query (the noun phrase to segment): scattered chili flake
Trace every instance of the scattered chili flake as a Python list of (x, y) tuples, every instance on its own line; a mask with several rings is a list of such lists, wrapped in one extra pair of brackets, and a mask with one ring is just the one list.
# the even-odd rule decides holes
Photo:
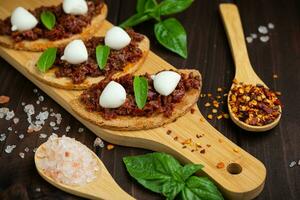
[(216, 167), (219, 169), (221, 169), (225, 167), (225, 166), (224, 162), (221, 162), (217, 163)]
[(194, 152), (196, 150), (192, 149), (191, 152)]
[(9, 102), (10, 101), (10, 97), (2, 95), (1, 97), (0, 95), (0, 104), (5, 104)]
[(196, 145), (197, 147), (202, 148), (201, 144), (199, 143), (201, 142), (197, 142)]
[(211, 147), (211, 145), (209, 144), (205, 145), (208, 147)]
[(233, 79), (233, 83), (236, 84), (238, 83), (237, 79)]
[(192, 140), (191, 138), (188, 139), (182, 142), (183, 145), (187, 144), (187, 145), (191, 144)]
[(213, 106), (217, 108), (219, 108), (219, 104), (215, 99), (213, 102)]
[(235, 84), (231, 90), (231, 93), (229, 99), (229, 104), (232, 111), (235, 116), (240, 120), (249, 125), (256, 126), (261, 126), (272, 123), (276, 119), (280, 116), (281, 113), (280, 108), (281, 104), (275, 93), (262, 85), (255, 85), (239, 83), (240, 84)]
[(167, 130), (167, 135), (169, 135), (173, 132), (171, 130)]
[(107, 147), (108, 150), (110, 150), (114, 149), (115, 146), (111, 144), (108, 144)]
[(183, 147), (182, 145), (182, 149), (184, 149), (188, 147), (184, 145)]
[(178, 136), (174, 136), (176, 137), (172, 138), (176, 141), (178, 140)]
[(203, 136), (199, 134), (196, 134), (196, 135), (197, 138), (201, 138)]
[(66, 151), (65, 153), (65, 157), (69, 157), (70, 156), (70, 152)]
[(193, 107), (190, 111), (192, 115), (193, 113), (194, 115), (195, 110)]
[(210, 113), (207, 117), (208, 119), (212, 119), (213, 117)]
[(205, 154), (205, 149), (203, 149), (201, 150), (200, 151), (201, 154)]

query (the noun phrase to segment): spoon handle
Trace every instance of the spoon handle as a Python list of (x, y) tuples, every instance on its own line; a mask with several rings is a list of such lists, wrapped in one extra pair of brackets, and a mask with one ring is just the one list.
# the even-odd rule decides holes
[(235, 78), (241, 82), (250, 82), (246, 80), (251, 80), (251, 82), (262, 83), (261, 79), (257, 76), (252, 67), (249, 58), (247, 50), (241, 21), (238, 9), (235, 4), (227, 3), (223, 3), (225, 4), (220, 4), (220, 11), (226, 31), (230, 46), (235, 64), (236, 72)]

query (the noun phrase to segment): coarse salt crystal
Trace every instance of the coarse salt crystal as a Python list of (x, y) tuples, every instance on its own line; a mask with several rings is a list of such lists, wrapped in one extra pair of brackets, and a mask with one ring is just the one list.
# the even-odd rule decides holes
[(39, 105), (40, 103), (39, 99), (37, 102), (36, 100), (36, 104)]
[(1, 142), (5, 140), (6, 139), (6, 135), (5, 134), (1, 134), (0, 136), (0, 140)]
[(44, 101), (44, 96), (39, 96), (38, 99), (41, 103), (42, 102)]
[(24, 102), (22, 102), (21, 105), (24, 106), (27, 104)]
[(84, 128), (79, 128), (78, 131), (80, 133), (84, 132)]
[(12, 120), (10, 119), (14, 118), (15, 114), (13, 110), (6, 113), (6, 118), (4, 119), (8, 120)]
[(260, 39), (262, 42), (266, 42), (270, 39), (269, 36), (261, 36)]
[(68, 126), (66, 128), (66, 132), (69, 132), (71, 128), (72, 127)]
[(37, 149), (38, 148), (33, 148), (32, 152), (33, 151), (35, 153)]
[(16, 149), (16, 145), (7, 145), (5, 149), (5, 152), (9, 154), (10, 153), (12, 152), (15, 147)]
[(292, 161), (289, 166), (291, 168), (295, 166), (297, 164), (296, 161)]
[(59, 127), (53, 127), (53, 129), (54, 131), (59, 130)]
[(54, 122), (50, 122), (50, 126), (53, 127), (57, 124)]
[(99, 167), (96, 159), (87, 147), (74, 139), (64, 136), (60, 138), (55, 134), (50, 136), (46, 143), (43, 144), (43, 148), (37, 152), (37, 166), (44, 171), (44, 173), (59, 182), (64, 184), (71, 185), (82, 185), (92, 181), (96, 178), (96, 173), (99, 169)]
[(97, 137), (94, 142), (93, 146), (95, 147), (99, 146), (101, 148), (105, 147), (104, 146), (104, 142), (100, 139), (102, 138)]
[(299, 159), (298, 164), (300, 167), (300, 161)]
[(26, 156), (25, 155), (23, 152), (20, 152), (19, 155), (22, 159)]
[(17, 129), (15, 132), (16, 133), (18, 133)]
[(274, 29), (275, 27), (276, 26), (272, 23), (268, 23), (268, 28), (270, 29)]
[(19, 137), (21, 139), (25, 138), (24, 137), (24, 134), (20, 134)]
[(41, 188), (38, 187), (34, 190), (37, 192), (41, 192)]
[(257, 38), (257, 34), (253, 33), (250, 34), (253, 39), (256, 39)]
[(24, 151), (27, 152), (29, 152), (29, 148), (27, 147), (25, 147)]
[(12, 131), (12, 127), (8, 127), (7, 131), (8, 129), (8, 131)]
[(268, 30), (266, 26), (259, 26), (258, 28), (258, 32), (263, 34), (267, 34), (268, 32)]
[(47, 134), (45, 134), (41, 133), (39, 136), (39, 138), (43, 139), (47, 138)]
[(46, 107), (42, 107), (42, 110), (45, 111), (49, 108)]
[(19, 118), (14, 118), (13, 120), (14, 124), (18, 124), (19, 122)]
[(246, 37), (247, 44), (248, 43), (252, 43), (253, 39), (252, 37)]
[(33, 88), (33, 92), (36, 93), (38, 92), (38, 89), (35, 88), (34, 90)]

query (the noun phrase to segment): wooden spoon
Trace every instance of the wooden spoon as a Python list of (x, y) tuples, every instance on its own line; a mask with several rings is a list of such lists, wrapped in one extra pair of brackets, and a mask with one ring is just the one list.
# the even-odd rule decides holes
[(71, 186), (60, 183), (45, 174), (43, 170), (39, 167), (37, 163), (40, 158), (37, 156), (43, 147), (43, 143), (37, 150), (34, 158), (36, 167), (39, 174), (47, 181), (54, 186), (66, 192), (82, 197), (90, 199), (105, 199), (126, 200), (130, 200), (135, 199), (121, 189), (119, 185), (117, 184), (109, 173), (104, 165), (94, 152), (91, 151), (92, 155), (94, 156), (98, 163), (100, 170), (97, 171), (97, 178), (93, 181), (84, 185), (80, 186)]
[[(268, 88), (266, 84), (260, 79), (253, 69), (250, 62), (245, 42), (245, 38), (243, 32), (241, 21), (238, 9), (236, 5), (229, 3), (220, 4), (220, 10), (223, 21), (227, 34), (233, 57), (235, 63), (235, 67), (236, 71), (235, 78), (238, 82), (242, 82), (246, 84), (251, 84), (253, 85), (260, 84), (267, 88)], [(230, 116), (234, 123), (243, 129), (248, 130), (246, 131), (260, 132), (269, 130), (275, 127), (279, 123), (281, 116), (281, 114), (271, 123), (263, 126), (252, 126), (245, 123), (238, 119), (233, 113), (229, 104), (229, 99), (231, 92), (230, 90), (227, 101)], [(281, 113), (281, 106), (279, 109)], [(233, 84), (231, 88), (235, 85)]]

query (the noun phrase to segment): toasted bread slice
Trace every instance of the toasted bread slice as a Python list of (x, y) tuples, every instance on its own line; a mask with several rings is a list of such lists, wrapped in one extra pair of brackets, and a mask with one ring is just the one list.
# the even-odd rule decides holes
[[(31, 66), (28, 66), (27, 69), (29, 73), (39, 80), (51, 86), (64, 89), (75, 90), (81, 90), (89, 88), (92, 84), (98, 83), (100, 81), (105, 78), (105, 76), (93, 77), (87, 77), (83, 83), (78, 84), (74, 84), (70, 78), (66, 77), (57, 78), (54, 72), (58, 70), (58, 67), (53, 67), (48, 71), (45, 73), (40, 72), (36, 66), (35, 62), (30, 62)], [(149, 39), (145, 36), (143, 40), (139, 43), (139, 48), (142, 50), (143, 54), (141, 58), (138, 62), (134, 63), (131, 63), (126, 66), (125, 67), (123, 71), (117, 73), (112, 77), (115, 77), (120, 76), (124, 74), (133, 73), (142, 65), (146, 58), (148, 54), (150, 48), (150, 44)]]
[(102, 23), (106, 18), (108, 10), (106, 5), (105, 3), (102, 7), (101, 14), (98, 15), (93, 18), (90, 25), (83, 29), (82, 33), (78, 34), (76, 34), (68, 38), (58, 40), (54, 41), (51, 41), (47, 39), (40, 39), (33, 41), (26, 41), (26, 40), (19, 42), (14, 42), (12, 38), (9, 36), (5, 36), (1, 35), (0, 38), (0, 45), (10, 48), (18, 50), (35, 51), (43, 51), (48, 48), (51, 47), (61, 47), (65, 46), (70, 42), (75, 39), (78, 39), (87, 40), (96, 34), (99, 30), (102, 24)]
[[(194, 104), (198, 101), (199, 97), (201, 91), (202, 81), (200, 83), (200, 89), (192, 89), (188, 91), (180, 102), (176, 104), (171, 117), (167, 118), (161, 114), (157, 114), (150, 117), (138, 116), (130, 117), (132, 116), (119, 116), (114, 119), (107, 120), (102, 117), (100, 113), (96, 112), (90, 112), (86, 110), (84, 105), (80, 102), (79, 98), (75, 99), (70, 102), (71, 107), (78, 115), (84, 119), (89, 121), (103, 128), (114, 130), (128, 130), (126, 131), (135, 130), (140, 130), (156, 128), (168, 123), (170, 123), (174, 121), (178, 118), (182, 116), (190, 110)], [(189, 74), (191, 71), (195, 75), (199, 75), (201, 80), (201, 74), (196, 70), (177, 70), (181, 73), (185, 73)]]

